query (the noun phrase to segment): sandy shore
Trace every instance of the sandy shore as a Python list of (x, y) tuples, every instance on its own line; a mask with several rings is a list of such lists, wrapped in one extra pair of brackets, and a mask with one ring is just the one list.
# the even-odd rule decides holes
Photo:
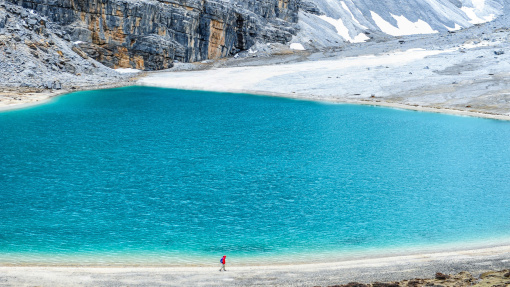
[(418, 278), (433, 278), (437, 272), (448, 274), (455, 274), (462, 271), (467, 271), (476, 276), (489, 270), (501, 270), (510, 268), (510, 246), (501, 246), (481, 249), (401, 256), (346, 261), (342, 262), (294, 265), (268, 265), (241, 267), (227, 265), (227, 272), (219, 272), (219, 267), (99, 267), (4, 266), (0, 268), (0, 286), (157, 286), (311, 286), (328, 286), (353, 282), (367, 283), (372, 282), (387, 282)]

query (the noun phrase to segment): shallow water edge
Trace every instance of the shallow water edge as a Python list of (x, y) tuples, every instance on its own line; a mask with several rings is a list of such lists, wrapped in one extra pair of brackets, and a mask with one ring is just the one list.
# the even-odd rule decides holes
[[(285, 268), (289, 266), (304, 266), (312, 264), (318, 266), (326, 267), (363, 264), (390, 264), (405, 261), (437, 261), (474, 260), (491, 260), (490, 258), (496, 256), (502, 256), (509, 259), (504, 262), (510, 263), (510, 241), (506, 237), (497, 240), (463, 243), (458, 242), (439, 245), (408, 248), (376, 249), (345, 253), (339, 253), (332, 251), (324, 252), (316, 257), (310, 257), (308, 253), (277, 256), (251, 256), (247, 258), (228, 256), (228, 265), (240, 268), (247, 268), (257, 266), (270, 266), (274, 268)], [(0, 266), (9, 267), (71, 267), (116, 268), (139, 267), (183, 268), (190, 269), (197, 267), (204, 268), (217, 266), (216, 257), (202, 257), (186, 258), (182, 261), (170, 255), (166, 262), (159, 253), (125, 254), (121, 255), (103, 254), (17, 254), (11, 253), (9, 254), (0, 254)]]
[(0, 113), (13, 110), (24, 109), (32, 107), (51, 103), (52, 99), (76, 92), (108, 89), (117, 88), (144, 87), (151, 87), (174, 90), (191, 91), (201, 91), (214, 93), (216, 92), (236, 94), (249, 94), (261, 96), (265, 96), (278, 97), (301, 100), (343, 104), (350, 104), (374, 106), (423, 112), (446, 114), (451, 115), (473, 117), (491, 119), (506, 121), (510, 121), (510, 115), (485, 113), (481, 111), (471, 111), (459, 110), (443, 107), (439, 105), (433, 108), (419, 105), (410, 105), (401, 103), (389, 102), (383, 99), (370, 99), (360, 100), (332, 98), (318, 98), (312, 95), (306, 94), (284, 93), (262, 92), (250, 90), (231, 90), (223, 92), (219, 91), (210, 91), (199, 89), (176, 89), (154, 84), (150, 85), (146, 84), (140, 85), (136, 85), (119, 83), (102, 87), (92, 87), (80, 88), (73, 91), (65, 91), (58, 93), (51, 93), (46, 100), (33, 100), (25, 96), (23, 102), (16, 104), (6, 105), (0, 107)]

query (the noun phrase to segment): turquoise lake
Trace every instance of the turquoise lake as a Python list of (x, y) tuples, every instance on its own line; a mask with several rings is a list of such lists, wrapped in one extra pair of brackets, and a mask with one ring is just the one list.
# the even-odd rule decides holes
[(58, 97), (46, 105), (0, 113), (0, 264), (113, 264), (216, 265), (223, 254), (233, 264), (316, 262), (390, 254), (506, 243), (510, 242), (510, 122), (355, 105), (333, 104), (240, 94), (211, 93), (140, 87), (81, 92)]

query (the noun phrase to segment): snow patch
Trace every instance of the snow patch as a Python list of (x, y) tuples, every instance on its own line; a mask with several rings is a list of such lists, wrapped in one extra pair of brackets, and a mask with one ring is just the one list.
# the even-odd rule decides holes
[(346, 10), (351, 16), (352, 20), (356, 22), (360, 27), (364, 29), (369, 29), (365, 26), (361, 25), (359, 21), (355, 18), (353, 14), (349, 8), (345, 3), (344, 1), (341, 1), (341, 4), (344, 10)]
[(432, 29), (432, 27), (426, 22), (420, 19), (416, 22), (412, 22), (404, 16), (398, 16), (391, 14), (391, 15), (397, 22), (397, 28), (390, 23), (385, 20), (375, 12), (370, 11), (373, 19), (379, 28), (385, 33), (394, 36), (398, 36), (420, 34), (427, 34), (438, 33), (438, 31)]
[(122, 74), (133, 73), (137, 73), (141, 72), (141, 70), (130, 68), (118, 68), (116, 69), (115, 70), (115, 71)]
[(351, 42), (354, 43), (359, 43), (364, 42), (370, 39), (366, 34), (362, 33), (359, 34), (355, 37), (353, 38)]
[(341, 18), (337, 20), (334, 19), (325, 15), (322, 15), (318, 17), (334, 26), (338, 34), (345, 39), (348, 40), (350, 39), (349, 32), (348, 28), (345, 26)]
[(483, 18), (478, 17), (476, 13), (475, 14), (475, 10), (479, 10), (477, 8), (463, 7), (461, 7), (461, 10), (467, 15), (469, 19), (472, 19), (469, 22), (472, 24), (479, 24), (491, 21), (495, 19), (497, 17), (493, 14), (491, 14)]
[(458, 25), (460, 24), (455, 23), (455, 26), (452, 28), (445, 25), (443, 26), (445, 27), (450, 31), (457, 31), (463, 28), (461, 27), (463, 26)]
[(300, 51), (307, 50), (304, 47), (301, 43), (291, 43), (290, 45), (290, 49), (294, 50), (298, 50)]
[(474, 5), (475, 9), (480, 10), (482, 10), (485, 6), (485, 0), (471, 0), (472, 4)]
[(499, 42), (495, 42), (483, 41), (479, 42), (475, 41), (468, 41), (460, 46), (459, 49), (470, 49), (482, 47), (486, 47), (495, 46), (499, 44)]
[(337, 20), (334, 19), (325, 15), (322, 15), (318, 17), (334, 26), (337, 31), (338, 34), (347, 41), (353, 43), (354, 43), (364, 42), (370, 38), (363, 33), (361, 33), (354, 38), (352, 38), (349, 34), (349, 30), (344, 24), (341, 18)]

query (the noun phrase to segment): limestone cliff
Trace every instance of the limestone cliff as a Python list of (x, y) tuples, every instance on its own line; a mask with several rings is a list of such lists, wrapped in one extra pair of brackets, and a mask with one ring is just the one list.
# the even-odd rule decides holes
[(7, 0), (10, 2), (32, 10), (63, 27), (62, 38), (75, 42), (75, 51), (82, 51), (92, 58), (112, 68), (129, 67), (145, 70), (157, 70), (171, 67), (174, 60), (185, 62), (191, 62), (228, 56), (247, 49), (257, 41), (287, 43), (296, 32), (299, 0), (142, 0)]
[(118, 73), (92, 59), (71, 43), (62, 38), (62, 27), (51, 22), (47, 18), (27, 9), (0, 0), (0, 107), (7, 99), (2, 95), (11, 94), (41, 92), (45, 90), (72, 90), (116, 84), (128, 81), (129, 76)]

